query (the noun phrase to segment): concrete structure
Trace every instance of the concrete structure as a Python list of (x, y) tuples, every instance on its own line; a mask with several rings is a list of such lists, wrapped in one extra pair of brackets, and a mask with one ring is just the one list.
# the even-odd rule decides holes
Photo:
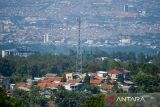
[(44, 76), (47, 77), (53, 77), (57, 76), (57, 74), (49, 73), (48, 73)]
[(121, 78), (126, 79), (126, 76), (130, 74), (128, 73), (131, 72), (126, 70), (120, 69), (114, 69), (110, 71), (109, 70), (109, 75), (111, 78), (111, 79), (116, 81), (117, 79)]
[(95, 59), (99, 61), (104, 61), (110, 58), (106, 57), (99, 57)]
[(72, 91), (75, 90), (73, 91), (77, 90), (80, 90), (82, 88), (83, 84), (84, 83), (73, 83), (75, 84), (69, 83), (67, 83), (63, 85), (67, 91), (68, 90)]
[(15, 89), (15, 84), (10, 84), (10, 89), (13, 90)]
[(128, 12), (129, 11), (129, 7), (128, 4), (125, 4), (124, 7), (124, 12)]
[(67, 73), (66, 76), (67, 81), (71, 80), (80, 79), (84, 78), (86, 75), (87, 74), (83, 74), (78, 72), (73, 72), (75, 73)]
[(67, 82), (69, 80), (73, 80), (73, 78), (72, 73), (67, 73), (66, 76)]
[(48, 43), (49, 41), (49, 35), (47, 34), (45, 35), (44, 36), (43, 41), (44, 43)]
[(2, 50), (2, 57), (9, 56), (14, 56), (27, 57), (33, 54), (37, 53), (39, 52), (29, 50), (27, 49), (9, 49), (7, 50)]
[(102, 77), (103, 80), (108, 78), (108, 72), (104, 71), (97, 71), (97, 76)]
[(130, 45), (132, 43), (131, 40), (132, 39), (121, 39), (120, 42), (122, 44), (119, 44), (125, 46), (126, 45)]
[(90, 45), (94, 44), (94, 41), (92, 40), (86, 40), (88, 41), (84, 42), (86, 45)]

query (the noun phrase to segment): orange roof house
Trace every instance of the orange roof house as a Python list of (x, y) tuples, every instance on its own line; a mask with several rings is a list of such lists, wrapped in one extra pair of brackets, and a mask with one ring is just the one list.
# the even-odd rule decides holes
[(103, 84), (99, 86), (101, 89), (108, 90), (112, 90), (114, 86), (115, 85), (107, 84)]
[(80, 80), (68, 80), (67, 83), (80, 83), (82, 81)]
[(97, 85), (101, 83), (103, 81), (99, 80), (90, 80), (90, 84), (94, 84)]
[(60, 81), (58, 82), (62, 81), (62, 78), (64, 77), (60, 77), (56, 76), (54, 77), (46, 77), (43, 79), (49, 82), (58, 81)]
[(113, 69), (109, 71), (109, 74), (120, 74), (129, 73), (129, 71), (122, 69)]
[(101, 77), (97, 76), (95, 76), (93, 80), (90, 80), (90, 84), (98, 85), (98, 84), (102, 83), (102, 79), (103, 80)]
[(49, 82), (41, 82), (36, 85), (42, 89), (47, 88), (57, 87), (63, 85), (65, 83), (61, 82), (56, 83), (52, 82), (48, 83)]
[(62, 77), (54, 76), (48, 76), (43, 79), (44, 80), (38, 81), (40, 82), (36, 85), (42, 89), (47, 88), (57, 87), (63, 85), (64, 83), (60, 81), (62, 81)]
[(109, 71), (109, 76), (110, 76), (112, 80), (117, 80), (119, 76), (119, 75), (123, 75), (123, 76), (129, 73), (130, 71), (122, 69), (114, 69)]

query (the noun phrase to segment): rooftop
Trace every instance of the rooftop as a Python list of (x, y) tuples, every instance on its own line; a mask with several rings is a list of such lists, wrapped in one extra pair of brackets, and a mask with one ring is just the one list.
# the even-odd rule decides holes
[(112, 69), (114, 70), (110, 70), (109, 73), (112, 74), (122, 74), (130, 72), (128, 70), (120, 69)]
[(101, 84), (99, 87), (102, 89), (112, 89), (114, 86), (115, 85), (107, 84)]
[(104, 74), (108, 73), (105, 71), (97, 71), (97, 73)]
[(80, 83), (82, 81), (80, 80), (68, 80), (67, 83)]
[(51, 88), (60, 86), (64, 84), (63, 82), (55, 83), (42, 82), (40, 82), (40, 84), (39, 82), (37, 86), (43, 89), (44, 88)]

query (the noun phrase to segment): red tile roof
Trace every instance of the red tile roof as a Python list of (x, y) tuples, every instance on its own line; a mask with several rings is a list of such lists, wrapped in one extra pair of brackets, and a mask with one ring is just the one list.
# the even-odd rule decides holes
[(68, 80), (67, 83), (80, 83), (82, 81), (80, 80)]
[(61, 81), (62, 79), (62, 77), (54, 76), (56, 77), (45, 77), (44, 81), (45, 80), (49, 82), (57, 81)]
[(103, 80), (90, 80), (90, 84), (100, 84), (102, 81)]
[(102, 89), (110, 89), (111, 90), (114, 86), (115, 85), (107, 84), (103, 84), (100, 86), (98, 86)]
[(19, 88), (17, 87), (22, 87), (31, 88), (32, 86), (33, 85), (29, 85), (23, 82), (19, 83), (16, 83), (16, 87)]
[(92, 80), (90, 80), (90, 84), (100, 84), (102, 82), (102, 78), (98, 76), (94, 76), (96, 77)]
[(108, 72), (111, 74), (123, 74), (129, 72), (129, 71), (121, 69), (112, 69), (112, 70)]
[(36, 85), (42, 89), (45, 88), (57, 87), (64, 84), (63, 82), (55, 83), (42, 82), (40, 82)]

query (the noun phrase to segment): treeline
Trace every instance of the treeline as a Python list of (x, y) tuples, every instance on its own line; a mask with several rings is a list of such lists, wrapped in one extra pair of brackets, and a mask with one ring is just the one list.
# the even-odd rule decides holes
[[(55, 73), (62, 76), (66, 72), (74, 72), (75, 70), (76, 55), (75, 52), (71, 52), (71, 54), (69, 55), (65, 55), (59, 54), (61, 55), (42, 54), (38, 54), (27, 57), (28, 58), (22, 57), (13, 57), (11, 56), (3, 58), (0, 58), (0, 75), (7, 76), (11, 77), (11, 82), (14, 83), (18, 81), (26, 81), (27, 78), (41, 77), (48, 73)], [(143, 70), (147, 75), (155, 75), (159, 71), (160, 65), (160, 53), (153, 56), (147, 56), (142, 53), (138, 54), (136, 54), (133, 52), (124, 53), (120, 52), (114, 52), (111, 54), (101, 51), (95, 51), (97, 52), (92, 53), (94, 52), (88, 53), (90, 52), (84, 52), (83, 57), (83, 72), (95, 72), (99, 70), (107, 70), (117, 68), (123, 68), (133, 71), (131, 72), (136, 72), (135, 75), (138, 72)], [(96, 58), (101, 56), (106, 57), (108, 57), (108, 59), (103, 61), (98, 61)], [(118, 62), (113, 60), (116, 58), (122, 60)], [(151, 64), (148, 63), (150, 60)], [(144, 70), (147, 69), (149, 70)]]
[(117, 58), (121, 60), (122, 61), (136, 62), (142, 62), (143, 63), (148, 62), (153, 58), (149, 55), (145, 55), (144, 53), (140, 53), (136, 54), (133, 52), (127, 52), (129, 53), (123, 52), (113, 52), (111, 55), (112, 58)]
[(63, 55), (59, 55), (43, 54), (35, 54), (37, 55), (33, 55), (26, 58), (22, 57), (15, 57), (9, 56), (11, 57), (0, 58), (0, 74), (4, 76), (10, 76), (12, 82), (21, 81), (25, 81), (27, 77), (28, 78), (31, 78), (44, 76), (47, 73), (51, 73), (62, 74), (62, 72), (69, 71), (71, 71), (75, 69), (73, 65), (74, 65), (75, 59), (76, 58), (72, 58), (72, 56)]
[(134, 82), (136, 86), (138, 86), (137, 90), (134, 90), (134, 92), (145, 92), (149, 93), (156, 92), (160, 92), (160, 69), (156, 66), (152, 64), (138, 63), (129, 63), (128, 65), (127, 63), (126, 69), (130, 70), (131, 72), (131, 79), (130, 77), (131, 81), (133, 81)]

